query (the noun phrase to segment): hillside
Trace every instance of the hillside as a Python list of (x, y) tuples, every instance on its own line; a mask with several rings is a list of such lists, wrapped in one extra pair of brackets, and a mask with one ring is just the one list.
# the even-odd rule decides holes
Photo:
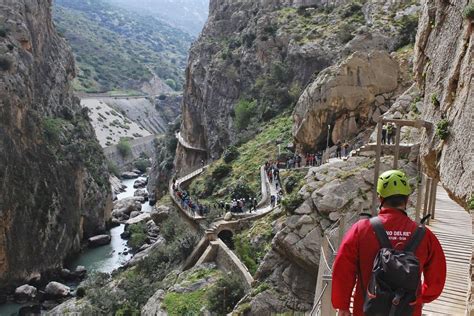
[[(114, 90), (142, 90), (154, 94), (168, 93), (174, 90), (181, 90), (184, 82), (184, 72), (188, 50), (192, 40), (191, 36), (154, 17), (140, 15), (111, 5), (104, 1), (87, 1), (57, 0), (54, 9), (55, 22), (60, 33), (70, 42), (77, 61), (78, 72), (74, 86), (76, 90), (86, 92), (102, 92)], [(154, 89), (144, 88), (149, 81), (153, 81)]]
[(117, 4), (123, 7), (141, 12), (145, 11), (149, 13), (157, 16), (164, 20), (168, 23), (187, 32), (195, 37), (200, 33), (207, 18), (209, 2), (208, 0), (168, 0), (164, 1), (144, 0), (110, 0), (110, 2)]

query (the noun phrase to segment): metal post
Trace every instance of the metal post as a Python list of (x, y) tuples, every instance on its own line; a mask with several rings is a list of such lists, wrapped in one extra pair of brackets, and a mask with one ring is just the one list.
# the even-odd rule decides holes
[(393, 169), (398, 169), (398, 164), (400, 149), (400, 137), (401, 125), (396, 124), (396, 135), (395, 148), (393, 165)]
[(329, 144), (330, 130), (330, 126), (332, 125), (328, 125), (327, 140), (326, 152), (328, 152)]
[(383, 120), (381, 118), (377, 124), (377, 139), (376, 154), (376, 158), (374, 172), (374, 181), (373, 192), (372, 211), (372, 215), (375, 216), (377, 211), (378, 200), (377, 191), (376, 186), (377, 188), (377, 183), (380, 171), (380, 164), (381, 148), (382, 128), (383, 124)]
[(340, 218), (340, 222), (338, 232), (338, 238), (336, 248), (336, 252), (342, 242), (345, 233), (346, 219), (346, 215), (344, 214), (342, 214)]
[(421, 206), (423, 195), (423, 190), (425, 185), (426, 179), (425, 175), (422, 172), (421, 177), (421, 185), (417, 180), (417, 197), (416, 204), (415, 221), (418, 222), (420, 221), (420, 216)]
[(329, 251), (329, 243), (326, 237), (323, 237), (322, 245), (321, 246), (320, 259), (318, 272), (314, 302), (313, 306), (314, 305), (316, 305), (320, 303), (318, 300), (322, 297), (324, 289), (324, 284), (323, 280), (324, 276), (327, 272), (328, 271), (324, 257)]
[(430, 210), (431, 218), (429, 219), (435, 219), (435, 215), (436, 199), (437, 190), (438, 180), (433, 178), (431, 186), (432, 184), (430, 195)]
[(326, 281), (328, 286), (326, 288), (323, 294), (323, 296), (321, 302), (321, 316), (336, 316), (336, 311), (332, 306), (331, 300), (332, 284), (332, 279), (330, 279)]
[(423, 209), (423, 217), (425, 217), (429, 212), (429, 206), (431, 187), (432, 178), (426, 176), (426, 180), (425, 184)]

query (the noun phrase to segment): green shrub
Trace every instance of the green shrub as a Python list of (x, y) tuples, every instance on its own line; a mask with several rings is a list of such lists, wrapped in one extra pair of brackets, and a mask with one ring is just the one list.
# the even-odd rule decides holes
[(348, 42), (354, 38), (353, 32), (355, 31), (355, 27), (351, 24), (346, 23), (342, 24), (342, 25), (337, 33), (337, 37), (339, 41), (343, 44), (347, 43)]
[(237, 277), (233, 276), (226, 276), (221, 278), (217, 281), (216, 285), (211, 288), (208, 293), (209, 309), (210, 311), (218, 314), (219, 315), (223, 315), (231, 312), (235, 306), (244, 295), (245, 293), (244, 288), (241, 281)]
[(253, 43), (255, 40), (256, 39), (256, 35), (253, 33), (246, 33), (248, 34), (244, 34), (242, 38), (242, 41), (247, 48), (248, 48), (252, 47)]
[(257, 102), (256, 100), (251, 101), (247, 100), (240, 100), (236, 106), (235, 109), (235, 121), (236, 127), (240, 130), (246, 129), (249, 124), (252, 117), (255, 116), (256, 112)]
[(290, 194), (298, 187), (299, 181), (295, 176), (291, 175), (290, 176), (286, 178), (284, 182), (284, 186), (286, 193)]
[(234, 146), (229, 146), (224, 152), (223, 159), (224, 157), (224, 162), (229, 163), (233, 161), (238, 158), (239, 158), (239, 150)]
[(469, 210), (474, 210), (474, 195), (471, 195), (470, 199), (468, 201), (468, 206)]
[(45, 118), (43, 121), (43, 130), (44, 134), (48, 140), (54, 142), (58, 142), (60, 138), (62, 128), (63, 124), (63, 120), (59, 118)]
[(134, 167), (139, 170), (143, 173), (145, 173), (147, 169), (147, 168), (151, 166), (151, 161), (150, 163), (149, 159), (140, 159), (134, 162)]
[(442, 140), (446, 140), (450, 133), (449, 130), (449, 121), (445, 119), (441, 119), (436, 125), (436, 135)]
[(176, 89), (176, 82), (172, 79), (166, 79), (165, 82), (168, 86), (174, 90)]
[(239, 234), (234, 236), (234, 242), (235, 252), (240, 259), (245, 265), (253, 276), (257, 270), (258, 266), (255, 259), (255, 255), (252, 250), (248, 238), (246, 238), (241, 234)]
[(282, 205), (285, 210), (288, 214), (293, 214), (296, 209), (304, 202), (304, 199), (297, 193), (299, 192), (294, 192), (282, 200)]
[(144, 224), (142, 223), (137, 223), (139, 224), (134, 224), (129, 226), (128, 229), (130, 233), (130, 238), (129, 243), (130, 247), (134, 250), (138, 250), (146, 241), (147, 239), (146, 228)]
[(167, 96), (163, 94), (160, 94), (158, 97), (159, 100), (166, 100)]
[(0, 27), (0, 37), (6, 38), (5, 37), (7, 36), (8, 32), (8, 30), (6, 28), (2, 27)]
[(362, 11), (362, 6), (360, 3), (356, 2), (353, 2), (347, 6), (342, 12), (342, 14), (341, 14), (343, 18), (347, 18), (357, 14), (363, 14)]
[(263, 31), (270, 36), (274, 37), (276, 35), (278, 28), (274, 25), (269, 25), (264, 27)]
[(84, 298), (82, 297), (86, 296), (86, 289), (83, 287), (78, 287), (76, 291), (76, 296), (79, 298)]
[(11, 59), (8, 57), (4, 56), (0, 56), (0, 70), (5, 71), (9, 71), (12, 67), (13, 63)]
[(119, 152), (119, 153), (122, 157), (126, 158), (132, 155), (132, 151), (130, 143), (128, 139), (126, 138), (121, 138), (118, 144), (117, 143), (117, 148)]
[(271, 76), (273, 80), (277, 82), (282, 83), (288, 82), (291, 78), (290, 70), (286, 64), (278, 61), (278, 62), (273, 63), (271, 67)]
[(241, 182), (239, 182), (233, 186), (231, 195), (232, 199), (239, 199), (243, 198), (247, 199), (256, 197), (255, 196), (255, 194), (252, 190), (248, 185), (248, 184)]
[(212, 173), (212, 178), (216, 180), (221, 180), (232, 172), (232, 166), (225, 164), (221, 164), (214, 169)]
[(438, 98), (437, 94), (432, 94), (431, 97), (431, 102), (434, 106), (438, 108), (440, 106), (440, 102)]
[(163, 304), (166, 309), (167, 313), (172, 316), (185, 315), (201, 315), (200, 310), (206, 301), (206, 289), (196, 290), (198, 291), (179, 293), (171, 292), (166, 294), (163, 301)]
[(463, 11), (463, 16), (465, 19), (474, 20), (474, 4), (468, 4)]
[(398, 42), (395, 48), (396, 49), (403, 47), (407, 45), (415, 43), (415, 41), (418, 25), (418, 17), (417, 13), (412, 15), (408, 15), (404, 16), (400, 19), (399, 25), (400, 23), (399, 37)]
[(110, 173), (118, 177), (120, 176), (120, 171), (117, 165), (113, 162), (109, 160), (107, 160), (107, 164), (109, 173)]

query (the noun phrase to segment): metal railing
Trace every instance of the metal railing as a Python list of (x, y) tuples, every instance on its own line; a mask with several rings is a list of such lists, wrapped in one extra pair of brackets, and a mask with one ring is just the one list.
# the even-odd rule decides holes
[(359, 215), (356, 213), (349, 217), (345, 213), (328, 229), (324, 235), (321, 247), (319, 268), (314, 301), (313, 308), (310, 314), (312, 316), (336, 316), (336, 311), (332, 306), (331, 302), (332, 280), (332, 268), (339, 246), (341, 243), (346, 229), (350, 227)]

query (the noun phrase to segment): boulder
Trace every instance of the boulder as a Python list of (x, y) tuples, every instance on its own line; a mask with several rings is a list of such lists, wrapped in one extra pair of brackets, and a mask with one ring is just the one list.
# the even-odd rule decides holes
[(67, 286), (58, 282), (53, 281), (48, 283), (45, 289), (46, 294), (50, 296), (51, 297), (57, 298), (66, 297), (70, 294), (70, 288)]
[(139, 177), (141, 175), (134, 173), (136, 172), (125, 172), (121, 174), (121, 178), (124, 179), (134, 179)]
[(111, 237), (110, 235), (102, 234), (104, 235), (99, 235), (92, 237), (88, 239), (88, 246), (91, 248), (102, 246), (110, 243), (111, 241)]
[(120, 221), (127, 220), (133, 211), (137, 211), (137, 212), (141, 211), (142, 205), (141, 201), (136, 198), (138, 197), (130, 197), (115, 202), (114, 204), (114, 208), (112, 212), (112, 216)]
[[(327, 126), (332, 125), (332, 139), (334, 143), (339, 140), (352, 139), (360, 129), (369, 124), (369, 112), (374, 109), (376, 96), (395, 91), (398, 87), (399, 65), (387, 52), (376, 51), (368, 53), (356, 52), (339, 64), (328, 68), (319, 73), (315, 81), (308, 86), (301, 96), (293, 113), (294, 124), (293, 129), (293, 135), (299, 146), (311, 148), (316, 144), (325, 142), (327, 135)], [(357, 125), (353, 119), (346, 114), (350, 112), (357, 113)]]
[(147, 189), (139, 189), (134, 192), (134, 196), (137, 197), (143, 197), (144, 202), (149, 200), (149, 195), (147, 191), (145, 190)]
[(87, 273), (87, 269), (83, 266), (79, 265), (80, 266), (77, 266), (74, 272), (75, 275), (79, 278), (83, 278), (85, 277)]
[(169, 217), (170, 208), (165, 206), (160, 206), (156, 208), (152, 210), (152, 211), (150, 214), (151, 218), (157, 225), (161, 223), (166, 219)]
[(139, 214), (136, 216), (132, 217), (124, 224), (128, 225), (126, 226), (136, 224), (142, 222), (146, 222), (150, 220), (151, 218), (151, 217), (150, 213), (142, 213), (144, 214)]
[(133, 186), (135, 189), (140, 188), (145, 188), (147, 184), (147, 183), (146, 179), (139, 179), (135, 181)]
[(21, 302), (30, 301), (36, 298), (37, 292), (37, 291), (36, 287), (26, 284), (16, 288), (14, 293), (15, 295), (15, 300)]
[(130, 215), (130, 219), (134, 218), (140, 215), (140, 212), (136, 211), (133, 211)]

